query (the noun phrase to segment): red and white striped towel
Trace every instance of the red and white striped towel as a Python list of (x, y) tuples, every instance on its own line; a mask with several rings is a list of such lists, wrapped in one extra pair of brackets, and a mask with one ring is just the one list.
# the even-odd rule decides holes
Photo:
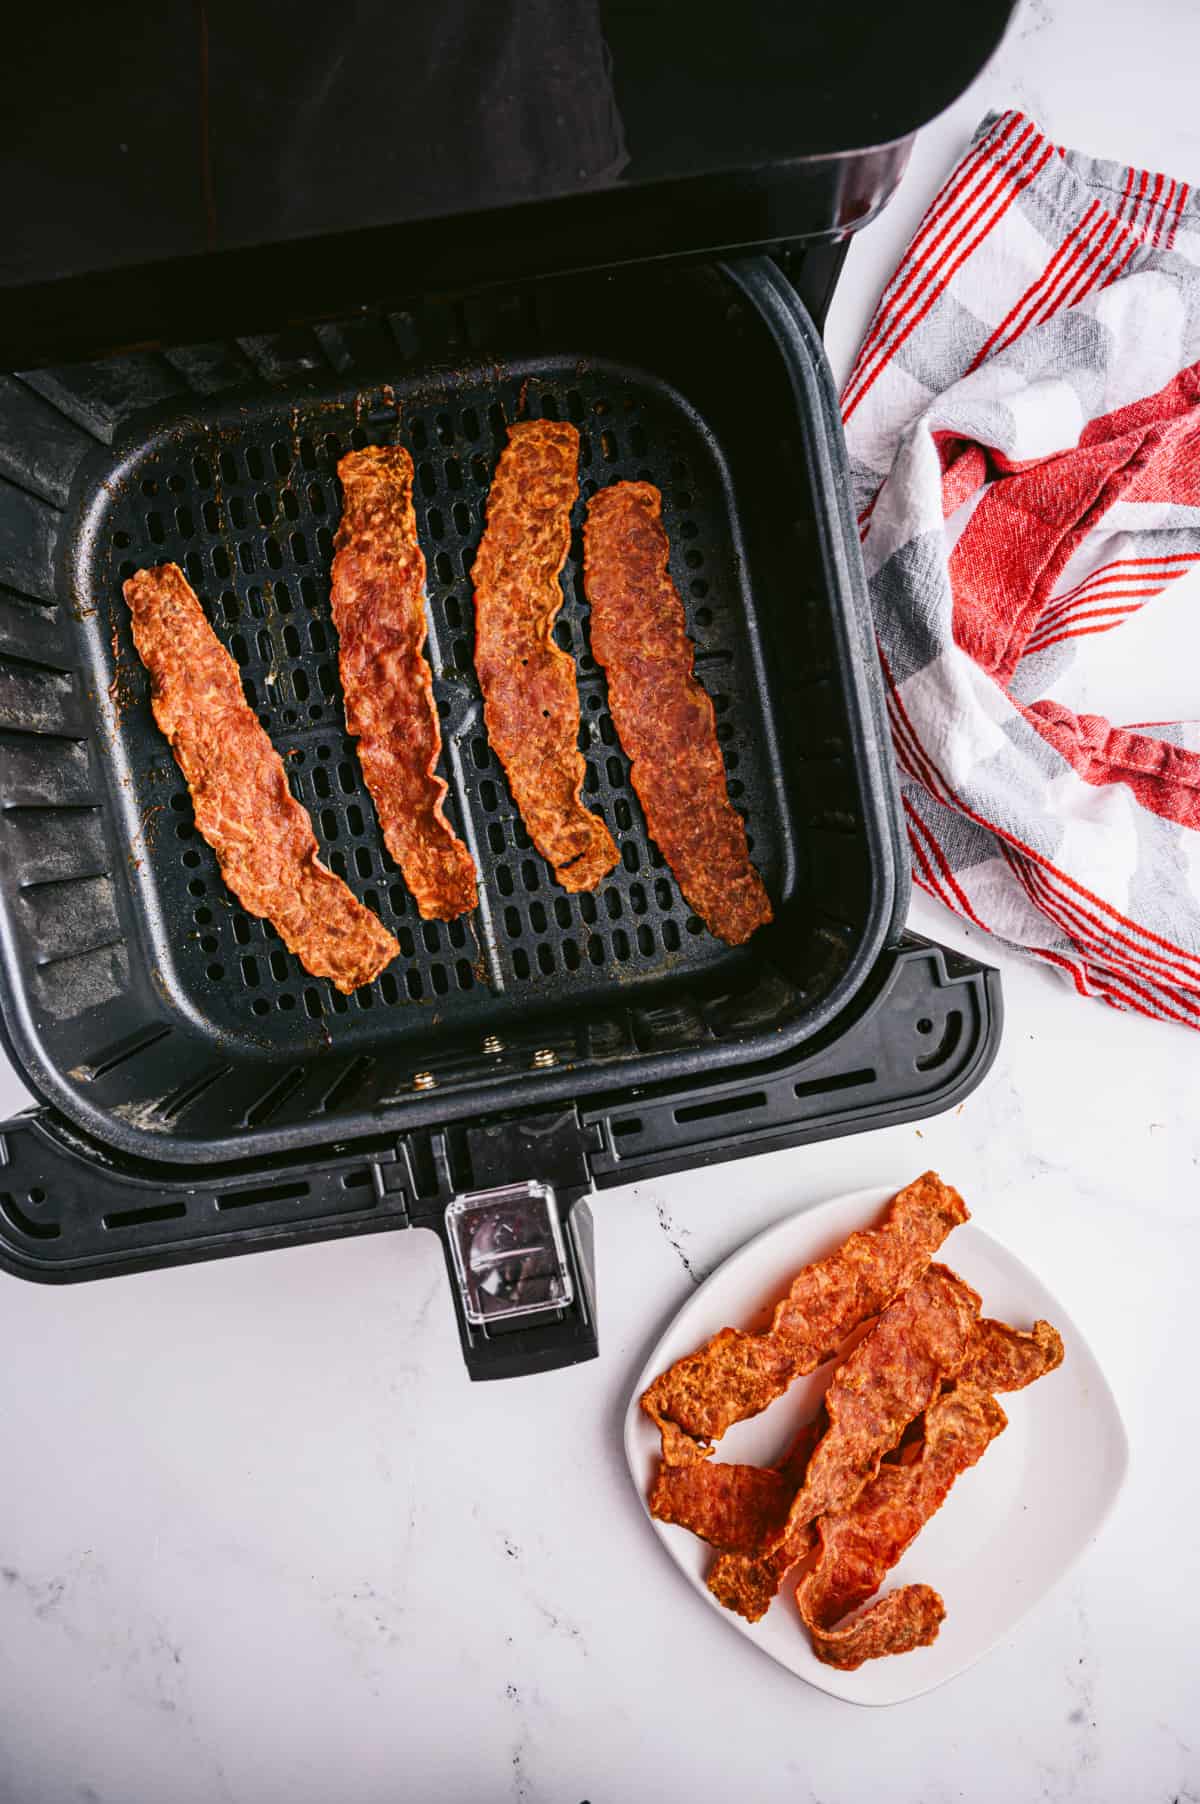
[(843, 410), (916, 882), (971, 922), (1063, 971), (1081, 994), (1194, 1027), (1200, 1026), (1200, 722), (1116, 724), (1068, 705), (1090, 650), (1200, 559), (1200, 214), (1187, 183), (1059, 150), (1020, 112), (989, 117), (931, 207), (883, 297), (844, 393)]

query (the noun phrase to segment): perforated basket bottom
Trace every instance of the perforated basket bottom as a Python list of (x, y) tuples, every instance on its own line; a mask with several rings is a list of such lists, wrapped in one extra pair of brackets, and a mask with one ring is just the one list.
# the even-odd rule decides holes
[[(145, 939), (169, 999), (212, 1035), (272, 1047), (308, 1042), (324, 1048), (426, 1035), (436, 1022), (491, 1032), (515, 1011), (571, 1009), (604, 996), (647, 1004), (699, 970), (733, 973), (748, 957), (715, 941), (691, 912), (648, 833), (609, 714), (604, 679), (590, 655), (578, 528), (586, 498), (611, 480), (645, 478), (662, 488), (674, 575), (697, 649), (697, 673), (713, 697), (733, 801), (745, 817), (753, 856), (775, 901), (795, 881), (768, 708), (728, 474), (707, 428), (676, 393), (639, 372), (598, 362), (526, 361), (498, 374), (476, 370), (418, 384), (286, 401), (235, 396), (164, 425), (112, 474), (89, 519), (82, 580), (99, 612), (97, 691), (114, 697), (109, 775), (128, 837)], [(187, 789), (149, 711), (147, 679), (133, 649), (120, 584), (135, 568), (168, 560), (180, 563), (241, 670), (246, 694), (286, 760), (293, 791), (309, 808), (324, 857), (397, 936), (403, 954), (376, 982), (347, 998), (305, 972), (268, 924), (243, 912), (222, 883), (214, 855), (195, 831)], [(537, 416), (571, 418), (581, 427), (581, 491), (556, 638), (577, 664), (587, 800), (617, 837), (622, 862), (594, 894), (566, 895), (529, 843), (485, 734), (473, 662), (472, 563), (483, 525), (487, 490), (510, 420)], [(335, 465), (346, 449), (399, 437), (415, 455), (418, 528), (427, 559), (431, 663), (443, 733), (449, 814), (472, 848), (482, 881), (478, 913), (453, 923), (423, 922), (382, 841), (343, 716), (328, 576), (341, 499)]]

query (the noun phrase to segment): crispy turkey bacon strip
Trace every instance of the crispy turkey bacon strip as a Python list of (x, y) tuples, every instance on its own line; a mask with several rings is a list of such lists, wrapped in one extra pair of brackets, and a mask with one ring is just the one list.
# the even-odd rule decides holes
[[(687, 1528), (722, 1551), (753, 1554), (761, 1547), (774, 1525), (785, 1519), (823, 1425), (820, 1416), (804, 1425), (784, 1457), (770, 1468), (706, 1460), (684, 1465), (661, 1464), (649, 1498), (651, 1514), (658, 1519)], [(1062, 1340), (1049, 1324), (1040, 1320), (1029, 1334), (988, 1318), (978, 1321), (964, 1361), (952, 1382), (958, 1386), (976, 1385), (989, 1392), (1019, 1390), (1061, 1363)], [(811, 1541), (795, 1555), (797, 1562), (810, 1550)]]
[(828, 1631), (808, 1625), (814, 1651), (819, 1661), (843, 1670), (853, 1670), (868, 1660), (903, 1653), (934, 1643), (946, 1614), (944, 1600), (934, 1588), (921, 1582), (901, 1587), (881, 1599), (859, 1618)]
[(708, 1577), (709, 1588), (722, 1604), (754, 1622), (764, 1613), (788, 1569), (809, 1549), (812, 1523), (827, 1511), (849, 1508), (913, 1419), (921, 1414), (965, 1358), (977, 1322), (980, 1297), (943, 1265), (934, 1264), (883, 1312), (876, 1324), (835, 1372), (824, 1401), (829, 1424), (816, 1447), (782, 1526), (770, 1532), (757, 1557), (722, 1553)]
[(674, 1465), (662, 1462), (649, 1499), (650, 1514), (659, 1520), (683, 1526), (721, 1550), (754, 1554), (785, 1520), (823, 1425), (821, 1416), (805, 1424), (781, 1460), (768, 1468), (706, 1460)]
[(884, 1463), (850, 1509), (824, 1516), (816, 1525), (819, 1551), (816, 1566), (801, 1581), (795, 1596), (819, 1661), (848, 1671), (868, 1660), (930, 1643), (945, 1612), (941, 1597), (924, 1584), (900, 1587), (849, 1623), (842, 1620), (869, 1599), (929, 1518), (940, 1508), (957, 1476), (977, 1462), (1008, 1421), (1004, 1411), (991, 1394), (974, 1385), (953, 1385), (926, 1410), (922, 1440), (904, 1453), (912, 1455), (911, 1463)]
[(581, 801), (585, 764), (578, 746), (580, 715), (574, 661), (553, 642), (552, 631), (563, 600), (560, 576), (569, 550), (571, 509), (577, 495), (578, 431), (568, 422), (537, 420), (512, 424), (488, 497), (487, 523), (473, 568), (476, 609), (476, 662), (489, 738), (506, 771), (514, 799), (532, 841), (567, 891), (591, 891), (618, 860), (617, 848), (604, 822)]
[(313, 976), (327, 977), (345, 994), (375, 978), (401, 949), (386, 928), (319, 859), (317, 842), (307, 812), (290, 792), (282, 760), (244, 697), (238, 667), (211, 630), (198, 600), (178, 566), (169, 564), (136, 572), (124, 585), (137, 651), (150, 674), (152, 709), (191, 791), (197, 829), (216, 853), (224, 881), (249, 913), (271, 920), (284, 942)]
[(963, 1362), (978, 1318), (980, 1298), (974, 1290), (943, 1265), (934, 1264), (882, 1313), (875, 1325), (834, 1374), (824, 1400), (828, 1426), (811, 1457), (801, 1487), (790, 1508), (787, 1525), (775, 1539), (781, 1543), (788, 1530), (803, 1526), (828, 1510), (847, 1506), (914, 1418), (923, 1412), (942, 1384)]
[(1060, 1365), (1064, 1356), (1063, 1342), (1057, 1330), (1048, 1322), (1038, 1319), (1030, 1332), (1020, 1331), (999, 1320), (984, 1318), (979, 1323), (965, 1359), (956, 1374), (956, 1383), (976, 1385), (989, 1392), (1013, 1392), (1023, 1389)]
[[(870, 1514), (876, 1497), (885, 1498), (897, 1521), (904, 1511), (927, 1511), (912, 1530), (913, 1536), (944, 1497), (931, 1482), (933, 1462), (923, 1465), (929, 1423), (945, 1398), (958, 1391), (1009, 1392), (1024, 1388), (1062, 1363), (1062, 1339), (1049, 1323), (1039, 1320), (1029, 1334), (987, 1318), (976, 1323), (962, 1364), (921, 1420), (921, 1436), (913, 1446), (901, 1448), (898, 1465), (881, 1464), (877, 1481), (867, 1486), (849, 1512), (823, 1517), (770, 1554), (727, 1564), (717, 1578), (714, 1595), (748, 1601), (760, 1617), (790, 1569), (814, 1549), (817, 1526), (845, 1524), (836, 1534), (852, 1538), (859, 1513)], [(863, 1659), (888, 1651), (900, 1651), (909, 1612), (890, 1606), (860, 1642), (848, 1636), (838, 1647), (859, 1649), (871, 1645), (877, 1653), (861, 1653)], [(966, 1420), (960, 1408), (941, 1419), (941, 1432), (936, 1436), (938, 1469), (943, 1469), (955, 1450), (970, 1447), (970, 1436), (953, 1432)], [(729, 1548), (742, 1547), (749, 1529), (727, 1509), (722, 1526), (730, 1537)], [(877, 1559), (874, 1578), (856, 1602), (868, 1599), (904, 1549), (900, 1545), (893, 1557)], [(839, 1613), (822, 1606), (820, 1620), (831, 1624), (855, 1605), (846, 1605)], [(914, 1607), (916, 1620), (930, 1622), (927, 1600)], [(945, 1486), (983, 1451), (985, 1440), (977, 1453), (955, 1468)], [(995, 1420), (980, 1406), (971, 1421)], [(698, 1469), (715, 1475), (728, 1467), (706, 1466)], [(912, 1474), (901, 1481), (889, 1475), (895, 1472)], [(895, 1648), (886, 1645), (890, 1637), (898, 1639)]]
[(896, 1195), (878, 1227), (853, 1233), (839, 1249), (802, 1269), (775, 1310), (770, 1327), (758, 1333), (724, 1328), (696, 1352), (681, 1359), (649, 1385), (641, 1405), (662, 1430), (664, 1459), (677, 1465), (701, 1458), (708, 1452), (697, 1441), (715, 1441), (734, 1423), (759, 1413), (799, 1376), (811, 1372), (831, 1356), (847, 1335), (914, 1282), (951, 1230), (969, 1218), (959, 1194), (930, 1171)]
[(689, 904), (717, 937), (737, 946), (772, 917), (771, 901), (750, 859), (744, 823), (731, 803), (712, 701), (694, 674), (694, 646), (687, 633), (684, 608), (669, 574), (669, 542), (663, 525), (661, 492), (650, 483), (625, 481), (600, 490), (589, 502), (584, 530), (584, 580), (591, 611), (591, 650), (606, 672), (612, 716), (650, 832), (664, 854)]
[(412, 495), (413, 462), (406, 448), (371, 446), (348, 454), (337, 464), (345, 502), (335, 541), (331, 596), (347, 722), (388, 850), (401, 869), (423, 919), (451, 919), (474, 908), (478, 900), (474, 862), (443, 813), (447, 784), (436, 772), (442, 739), (426, 657), (425, 561), (418, 542)]
[(869, 1660), (931, 1643), (944, 1612), (941, 1598), (926, 1585), (905, 1586), (883, 1598), (849, 1623), (843, 1620), (870, 1598), (925, 1524), (941, 1506), (958, 1476), (977, 1462), (1008, 1421), (992, 1392), (1020, 1390), (1061, 1364), (1064, 1349), (1056, 1330), (1042, 1320), (1027, 1335), (999, 1321), (981, 1321), (957, 1375), (925, 1412), (920, 1442), (903, 1449), (896, 1463), (884, 1462), (849, 1510), (827, 1514), (816, 1524), (820, 1547), (817, 1562), (797, 1588), (796, 1598), (819, 1660), (848, 1671)]

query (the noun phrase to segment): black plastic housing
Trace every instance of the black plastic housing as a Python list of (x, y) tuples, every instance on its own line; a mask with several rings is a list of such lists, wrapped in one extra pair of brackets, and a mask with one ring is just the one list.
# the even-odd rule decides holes
[(1013, 0), (862, 1), (853, 9), (743, 0), (736, 13), (712, 0), (445, 0), (438, 7), (370, 0), (331, 14), (318, 0), (292, 0), (286, 12), (225, 1), (128, 13), (68, 4), (25, 11), (6, 49), (6, 129), (0, 151), (6, 229), (0, 243), (0, 369), (112, 354), (117, 348), (271, 330), (287, 319), (337, 318), (358, 304), (390, 304), (417, 281), (428, 294), (677, 255), (717, 256), (857, 229), (887, 201), (902, 173), (916, 131), (960, 94), (998, 44)]

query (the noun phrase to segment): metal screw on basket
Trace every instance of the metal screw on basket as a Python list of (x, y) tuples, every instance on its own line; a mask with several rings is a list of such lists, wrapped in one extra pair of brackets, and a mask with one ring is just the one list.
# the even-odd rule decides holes
[(496, 1055), (503, 1053), (505, 1049), (502, 1041), (495, 1033), (489, 1033), (483, 1040), (482, 1049), (485, 1054)]
[(427, 1091), (436, 1087), (437, 1080), (434, 1074), (428, 1071), (418, 1072), (413, 1078), (412, 1085), (415, 1090), (422, 1091)]
[(533, 1068), (544, 1069), (554, 1066), (557, 1062), (557, 1054), (553, 1049), (544, 1048), (538, 1050), (534, 1055), (532, 1062)]

